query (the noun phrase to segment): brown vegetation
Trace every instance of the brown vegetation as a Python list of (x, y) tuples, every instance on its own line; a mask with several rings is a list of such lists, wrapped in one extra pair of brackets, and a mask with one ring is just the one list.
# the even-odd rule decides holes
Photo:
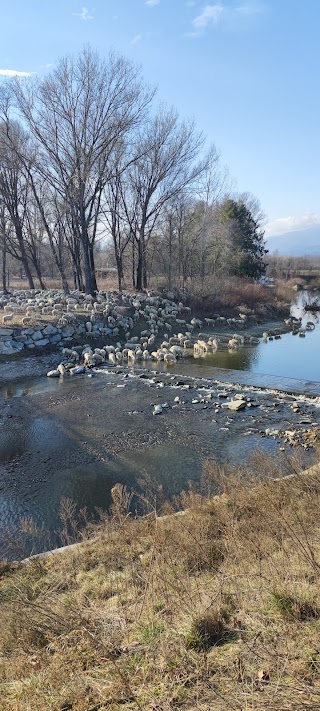
[[(129, 709), (168, 711), (175, 708), (210, 710), (259, 709), (320, 709), (320, 659), (319, 642), (320, 610), (320, 543), (319, 532), (320, 470), (277, 481), (252, 479), (242, 471), (218, 472), (211, 463), (204, 478), (209, 492), (218, 480), (223, 492), (218, 498), (189, 491), (178, 501), (184, 512), (157, 517), (153, 511), (138, 521), (127, 515), (131, 496), (120, 486), (115, 487), (112, 516), (105, 520), (93, 539), (58, 555), (39, 558), (18, 566), (3, 565), (1, 573), (0, 684), (0, 708), (7, 711)], [(275, 463), (266, 462), (266, 469), (274, 474)]]
[(238, 316), (239, 312), (249, 315), (254, 314), (262, 319), (282, 317), (288, 313), (288, 309), (292, 299), (292, 289), (283, 282), (279, 282), (275, 287), (266, 286), (248, 279), (232, 277), (225, 277), (213, 281), (208, 279), (192, 286), (190, 292), (189, 301), (197, 312), (209, 316), (214, 313), (229, 316)]

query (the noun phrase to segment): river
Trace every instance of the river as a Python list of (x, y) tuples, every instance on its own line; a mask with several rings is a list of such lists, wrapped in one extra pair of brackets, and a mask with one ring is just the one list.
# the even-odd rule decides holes
[[(107, 509), (110, 505), (110, 490), (117, 481), (145, 492), (154, 500), (162, 493), (170, 498), (190, 482), (200, 482), (204, 460), (209, 459), (219, 462), (246, 462), (256, 448), (277, 456), (283, 443), (278, 437), (264, 436), (267, 428), (292, 429), (304, 420), (305, 424), (320, 420), (320, 378), (319, 361), (320, 329), (317, 316), (303, 311), (304, 301), (310, 297), (303, 291), (292, 306), (292, 315), (315, 323), (315, 329), (302, 338), (286, 333), (280, 339), (241, 349), (233, 353), (223, 350), (199, 359), (189, 358), (168, 369), (153, 365), (145, 371), (120, 369), (99, 374), (62, 380), (50, 380), (44, 376), (53, 355), (36, 360), (38, 373), (34, 377), (35, 359), (1, 366), (4, 375), (0, 387), (0, 556), (12, 558), (59, 544), (59, 508), (62, 499), (68, 497), (79, 508), (86, 507), (92, 516), (97, 507)], [(222, 406), (225, 397), (243, 392), (253, 402), (243, 412), (231, 413)], [(29, 518), (46, 532), (32, 544), (29, 536), (20, 536), (21, 521)], [(160, 416), (152, 416), (155, 403), (167, 405)], [(298, 402), (298, 412), (291, 410)]]

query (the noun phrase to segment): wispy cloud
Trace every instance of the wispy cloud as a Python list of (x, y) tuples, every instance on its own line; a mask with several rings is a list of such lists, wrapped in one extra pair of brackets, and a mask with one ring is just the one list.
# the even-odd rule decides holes
[(219, 5), (207, 5), (203, 10), (200, 15), (194, 18), (193, 24), (196, 29), (201, 29), (205, 28), (209, 25), (216, 25), (220, 22), (224, 15), (226, 11), (225, 7), (223, 5)]
[(0, 75), (3, 76), (19, 76), (23, 77), (30, 76), (31, 74), (31, 72), (20, 71), (16, 70), (8, 69), (0, 69)]
[(160, 0), (145, 0), (145, 5), (147, 5), (149, 7), (153, 7), (159, 4), (160, 4)]
[(142, 34), (137, 34), (131, 39), (130, 44), (133, 45), (137, 45), (140, 41), (141, 43), (142, 38)]
[(305, 213), (304, 215), (298, 216), (291, 216), (278, 218), (269, 222), (265, 227), (266, 236), (269, 237), (283, 234), (288, 232), (306, 229), (317, 226), (319, 226), (319, 235), (320, 233), (320, 213)]
[(82, 10), (78, 13), (71, 13), (75, 16), (80, 18), (80, 20), (85, 21), (91, 20), (94, 19), (94, 15), (92, 14), (90, 14), (90, 12), (87, 7), (84, 6), (80, 9)]
[(200, 13), (194, 18), (192, 22), (194, 30), (187, 35), (192, 36), (200, 36), (208, 27), (216, 27), (220, 25), (224, 25), (228, 27), (232, 27), (242, 25), (249, 20), (265, 11), (265, 5), (259, 0), (254, 0), (251, 2), (226, 6), (223, 2), (205, 5)]

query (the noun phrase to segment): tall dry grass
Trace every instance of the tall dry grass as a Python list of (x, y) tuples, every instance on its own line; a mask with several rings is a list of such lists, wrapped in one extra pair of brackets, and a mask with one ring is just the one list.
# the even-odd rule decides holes
[(293, 297), (293, 292), (291, 287), (282, 282), (277, 283), (274, 287), (269, 287), (247, 279), (234, 277), (224, 277), (213, 281), (208, 279), (193, 285), (188, 294), (188, 300), (191, 306), (198, 312), (208, 316), (216, 313), (232, 317), (237, 315), (241, 312), (247, 315), (254, 314), (262, 319), (282, 317), (288, 310)]
[[(150, 511), (144, 518), (135, 520), (130, 516), (130, 493), (120, 486), (114, 487), (112, 512), (95, 531), (95, 538), (57, 556), (36, 559), (19, 566), (3, 566), (0, 583), (1, 623), (0, 632), (0, 708), (6, 711), (126, 709), (168, 711), (172, 709), (231, 710), (320, 709), (320, 654), (319, 643), (320, 617), (320, 532), (319, 528), (320, 468), (275, 482), (270, 476), (279, 473), (273, 462), (259, 458), (260, 478), (245, 470), (220, 470), (208, 462), (201, 492), (185, 491), (178, 502), (181, 512), (160, 517)], [(221, 494), (213, 498), (209, 489), (219, 486)]]

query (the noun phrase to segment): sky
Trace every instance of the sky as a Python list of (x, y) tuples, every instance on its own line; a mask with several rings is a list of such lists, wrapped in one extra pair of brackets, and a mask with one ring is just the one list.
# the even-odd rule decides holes
[(73, 0), (0, 0), (0, 80), (13, 73), (40, 75), (50, 72), (60, 57), (79, 52), (87, 42), (105, 56), (112, 49), (139, 64), (145, 81), (157, 89), (157, 102), (176, 107), (182, 119), (192, 118), (207, 137), (208, 145), (214, 143), (220, 151), (222, 164), (227, 166), (236, 192), (252, 192), (259, 200), (266, 215), (266, 236), (320, 225), (320, 41), (320, 0), (314, 0), (176, 0), (91, 0), (86, 4)]

